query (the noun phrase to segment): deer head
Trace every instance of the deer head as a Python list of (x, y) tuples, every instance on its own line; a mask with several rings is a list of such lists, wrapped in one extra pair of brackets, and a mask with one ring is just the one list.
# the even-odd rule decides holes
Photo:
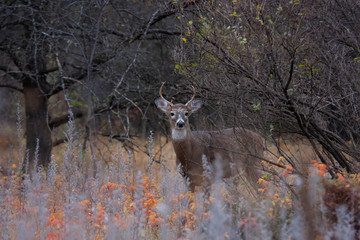
[(156, 106), (162, 111), (169, 117), (170, 124), (172, 132), (172, 140), (182, 140), (186, 138), (190, 133), (190, 128), (188, 120), (189, 116), (200, 109), (202, 105), (202, 101), (198, 99), (195, 99), (196, 93), (195, 87), (192, 85), (193, 91), (193, 95), (191, 99), (185, 104), (173, 104), (165, 99), (162, 94), (162, 89), (166, 82), (161, 85), (159, 92), (160, 98), (156, 99), (155, 102)]

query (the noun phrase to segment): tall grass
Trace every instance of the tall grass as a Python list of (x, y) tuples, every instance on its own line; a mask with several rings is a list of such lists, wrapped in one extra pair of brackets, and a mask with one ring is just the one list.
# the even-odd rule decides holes
[[(154, 145), (152, 133), (149, 138), (149, 148), (148, 171), (137, 170), (134, 155), (119, 147), (110, 157), (107, 165), (98, 163), (95, 175), (89, 174), (89, 168), (86, 164), (86, 153), (82, 152), (82, 146), (77, 142), (74, 122), (70, 119), (66, 130), (67, 142), (61, 156), (52, 156), (52, 161), (46, 170), (40, 167), (29, 169), (24, 168), (21, 153), (18, 159), (9, 159), (6, 171), (7, 175), (1, 178), (0, 187), (0, 239), (285, 239), (356, 239), (360, 237), (359, 175), (338, 175), (338, 180), (327, 180), (323, 177), (326, 167), (316, 162), (310, 167), (308, 176), (304, 178), (294, 175), (291, 168), (283, 170), (275, 169), (277, 173), (264, 175), (259, 181), (260, 187), (256, 198), (244, 190), (248, 187), (245, 181), (235, 184), (230, 181), (226, 184), (222, 182), (220, 176), (214, 176), (217, 180), (205, 194), (200, 190), (194, 193), (188, 192), (186, 182), (176, 170), (169, 170), (168, 162), (172, 159), (167, 159), (154, 171), (153, 152)], [(291, 192), (287, 184), (282, 184), (281, 179), (291, 179), (294, 184)], [(216, 166), (211, 166), (205, 174), (210, 174)], [(19, 151), (24, 151), (21, 143)]]

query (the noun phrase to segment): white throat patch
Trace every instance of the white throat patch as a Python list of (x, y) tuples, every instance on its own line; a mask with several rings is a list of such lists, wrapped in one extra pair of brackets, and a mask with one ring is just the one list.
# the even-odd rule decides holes
[(187, 134), (186, 129), (172, 129), (172, 139), (175, 140), (182, 140), (186, 138)]

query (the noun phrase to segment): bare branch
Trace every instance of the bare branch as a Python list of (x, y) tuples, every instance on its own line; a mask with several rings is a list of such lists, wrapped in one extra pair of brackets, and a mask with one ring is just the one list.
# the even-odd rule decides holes
[[(184, 1), (179, 5), (175, 4), (171, 1), (169, 1), (163, 9), (158, 10), (152, 18), (147, 22), (143, 24), (143, 25), (138, 32), (130, 41), (131, 42), (138, 40), (149, 31), (149, 27), (150, 27), (164, 19), (175, 14), (193, 4), (195, 4), (195, 1)], [(166, 32), (158, 32), (160, 33), (169, 34)]]
[(45, 69), (39, 73), (39, 75), (43, 75), (51, 73), (59, 70), (59, 68), (57, 67), (53, 67), (51, 68)]
[[(51, 119), (49, 123), (50, 130), (60, 126), (61, 125), (67, 123), (69, 120), (69, 116), (70, 115), (66, 114), (65, 115)], [(73, 118), (75, 119), (80, 118), (84, 115), (82, 111), (77, 110), (73, 110)]]
[(23, 93), (23, 89), (20, 88), (15, 86), (9, 85), (0, 85), (0, 88), (9, 88), (20, 92)]

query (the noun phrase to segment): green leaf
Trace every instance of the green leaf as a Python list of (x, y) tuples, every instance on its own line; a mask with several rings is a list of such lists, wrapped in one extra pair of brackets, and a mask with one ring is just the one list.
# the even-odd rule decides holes
[(270, 124), (270, 128), (269, 131), (272, 132), (276, 129), (275, 128), (273, 124)]
[(229, 15), (230, 17), (235, 16), (237, 16), (237, 13), (234, 11), (233, 13)]
[(272, 137), (273, 134), (272, 133), (275, 129), (274, 125), (272, 124), (270, 124), (270, 130), (269, 128), (270, 135), (269, 133), (268, 137)]
[(262, 176), (263, 179), (268, 180), (272, 177), (268, 174), (266, 174)]
[(260, 109), (260, 103), (256, 104), (252, 104), (252, 106), (254, 110), (255, 111), (259, 111)]
[(240, 44), (246, 44), (247, 43), (247, 39), (245, 38), (243, 38), (240, 42)]

